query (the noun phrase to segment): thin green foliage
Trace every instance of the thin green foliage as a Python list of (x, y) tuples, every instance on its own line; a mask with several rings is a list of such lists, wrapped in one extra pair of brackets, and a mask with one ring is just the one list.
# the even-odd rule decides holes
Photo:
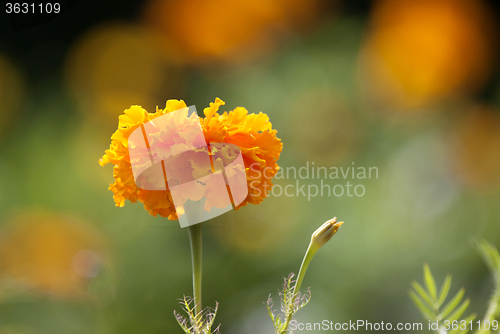
[(500, 275), (500, 256), (498, 251), (496, 247), (484, 240), (477, 243), (477, 247), (485, 262), (492, 273), (495, 279), (498, 279)]
[[(452, 322), (454, 321), (466, 323), (472, 322), (477, 315), (472, 314), (462, 320), (460, 320), (469, 305), (469, 299), (463, 300), (465, 289), (461, 289), (445, 304), (451, 285), (451, 275), (447, 276), (438, 292), (436, 282), (427, 264), (424, 264), (424, 276), (425, 288), (415, 281), (411, 283), (413, 289), (409, 293), (410, 297), (425, 318), (434, 321), (439, 321), (441, 328), (439, 328), (438, 333), (447, 333), (441, 325), (446, 321)], [(481, 323), (486, 323), (491, 324), (500, 317), (500, 254), (496, 247), (486, 241), (482, 241), (475, 243), (494, 279), (494, 291), (489, 301), (488, 308), (484, 317)], [(492, 332), (491, 328), (486, 329), (484, 326), (476, 330), (475, 334), (488, 334)], [(465, 334), (471, 329), (468, 325), (466, 330), (459, 329), (450, 331), (449, 334)]]
[(289, 325), (295, 313), (306, 305), (310, 301), (311, 295), (309, 288), (305, 293), (295, 292), (295, 285), (296, 281), (293, 280), (294, 275), (292, 272), (288, 277), (284, 279), (284, 283), (282, 291), (279, 291), (281, 308), (280, 306), (280, 312), (275, 312), (273, 309), (274, 303), (270, 294), (267, 303), (267, 307), (268, 313), (273, 322), (275, 331), (276, 334), (284, 334), (289, 333)]
[(192, 298), (184, 296), (180, 301), (182, 308), (186, 313), (188, 317), (186, 318), (175, 311), (174, 312), (175, 317), (177, 321), (183, 330), (187, 334), (219, 334), (219, 326), (213, 330), (212, 329), (215, 319), (216, 314), (218, 309), (218, 302), (214, 309), (206, 308), (198, 313), (195, 311), (196, 307)]
[[(424, 264), (424, 276), (425, 288), (415, 281), (411, 283), (413, 289), (409, 292), (409, 296), (425, 318), (434, 322), (438, 321), (441, 327), (437, 333), (447, 333), (442, 327), (446, 320), (452, 323), (454, 320), (460, 322), (462, 316), (469, 306), (470, 299), (462, 300), (466, 289), (460, 289), (445, 305), (444, 303), (447, 299), (450, 289), (452, 280), (451, 275), (447, 276), (438, 291), (435, 279), (428, 265)], [(448, 332), (451, 334), (466, 334), (468, 329), (463, 330), (458, 329)], [(476, 314), (472, 314), (464, 319), (467, 322), (475, 320)]]
[[(492, 296), (490, 297), (488, 309), (487, 310), (483, 322), (487, 321), (490, 323), (494, 320), (498, 320), (500, 313), (500, 256), (498, 251), (496, 247), (484, 240), (476, 244), (476, 245), (486, 264), (490, 270), (493, 276), (494, 280), (494, 285), (495, 287)], [(491, 329), (483, 328), (477, 332), (480, 334), (484, 334), (491, 333)]]

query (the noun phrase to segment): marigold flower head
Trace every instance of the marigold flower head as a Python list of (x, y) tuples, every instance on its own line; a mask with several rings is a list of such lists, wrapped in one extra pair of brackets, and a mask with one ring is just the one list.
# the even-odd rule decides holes
[[(218, 114), (218, 108), (226, 103), (218, 98), (204, 110), (204, 118), (199, 118), (206, 144), (211, 143), (212, 150), (219, 148), (219, 155), (231, 154), (231, 144), (240, 148), (243, 159), (248, 190), (248, 195), (235, 209), (250, 203), (258, 204), (265, 198), (272, 185), (272, 179), (279, 169), (277, 162), (282, 149), (281, 140), (276, 136), (277, 130), (273, 130), (268, 116), (264, 113), (250, 114), (245, 108), (239, 107), (229, 112)], [(184, 213), (182, 207), (174, 206), (171, 192), (166, 184), (166, 190), (154, 190), (149, 187), (139, 187), (134, 176), (129, 149), (129, 136), (137, 129), (158, 117), (188, 107), (183, 100), (168, 100), (164, 109), (157, 108), (156, 113), (149, 113), (140, 106), (132, 106), (120, 116), (118, 128), (111, 138), (111, 145), (99, 162), (102, 167), (109, 163), (114, 164), (113, 175), (116, 181), (108, 187), (114, 194), (114, 201), (118, 207), (124, 206), (126, 200), (142, 202), (151, 215), (166, 217), (174, 221)], [(189, 146), (189, 142), (199, 141), (195, 134), (190, 133), (186, 124), (193, 121), (193, 117), (181, 119), (175, 117), (171, 120), (178, 123), (179, 133), (161, 132), (148, 134), (149, 138), (159, 144), (176, 143), (168, 149), (173, 159), (183, 157), (175, 155), (173, 148)], [(180, 170), (174, 171), (179, 179), (195, 179), (200, 176), (195, 173), (205, 173), (214, 167), (203, 165), (199, 156), (202, 150), (194, 149), (189, 152), (193, 171)], [(184, 200), (194, 200), (204, 195), (207, 199), (206, 208), (219, 207), (218, 194), (219, 189), (208, 187), (204, 194), (200, 187), (192, 187), (188, 193), (182, 193)], [(142, 181), (149, 182), (147, 173), (141, 174)], [(212, 143), (230, 144), (220, 148)]]

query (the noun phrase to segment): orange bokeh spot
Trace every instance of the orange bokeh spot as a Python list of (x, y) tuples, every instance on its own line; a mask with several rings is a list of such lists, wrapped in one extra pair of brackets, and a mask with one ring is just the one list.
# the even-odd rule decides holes
[(89, 226), (71, 218), (49, 213), (31, 213), (16, 217), (12, 222), (11, 226), (3, 236), (0, 245), (0, 275), (27, 289), (59, 297), (78, 297), (84, 294), (88, 279), (95, 276), (99, 270), (104, 260), (103, 243), (99, 234)]
[(102, 122), (114, 122), (120, 111), (140, 100), (144, 106), (154, 107), (158, 96), (171, 95), (178, 95), (183, 86), (179, 79), (178, 70), (171, 66), (162, 54), (159, 41), (156, 34), (143, 27), (137, 25), (118, 23), (112, 23), (95, 27), (78, 40), (69, 52), (65, 69), (66, 81), (81, 110), (93, 119)]
[(267, 53), (275, 47), (277, 33), (288, 32), (304, 24), (311, 23), (318, 14), (320, 1), (316, 0), (303, 1), (293, 0), (196, 0), (189, 1), (177, 0), (172, 1), (158, 0), (153, 0), (148, 5), (145, 16), (146, 22), (157, 28), (177, 49), (184, 60), (197, 62), (208, 59), (216, 59), (235, 62), (253, 58), (257, 55)]
[(389, 104), (406, 107), (419, 107), (451, 95), (469, 93), (481, 88), (488, 78), (494, 61), (494, 47), (495, 37), (492, 17), (483, 1), (477, 0), (380, 0), (376, 4), (371, 21), (371, 28), (364, 51), (363, 58), (366, 72), (364, 77), (372, 94), (377, 98)]
[(500, 111), (489, 107), (481, 106), (462, 116), (455, 129), (454, 137), (456, 141), (455, 152), (454, 169), (457, 177), (463, 184), (477, 191), (484, 192), (498, 191), (500, 188)]

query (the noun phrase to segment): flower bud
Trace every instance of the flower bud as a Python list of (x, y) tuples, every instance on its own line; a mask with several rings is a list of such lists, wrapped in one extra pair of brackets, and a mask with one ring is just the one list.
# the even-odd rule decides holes
[(296, 284), (294, 289), (294, 293), (299, 292), (304, 277), (310, 262), (315, 254), (323, 245), (327, 243), (338, 230), (339, 228), (344, 222), (337, 222), (337, 218), (336, 217), (326, 222), (313, 233), (311, 237), (311, 241), (307, 250), (304, 258), (300, 268)]
[(316, 245), (319, 248), (326, 244), (338, 230), (339, 228), (344, 222), (337, 222), (337, 218), (335, 217), (332, 219), (327, 221), (312, 234), (311, 239), (311, 243)]

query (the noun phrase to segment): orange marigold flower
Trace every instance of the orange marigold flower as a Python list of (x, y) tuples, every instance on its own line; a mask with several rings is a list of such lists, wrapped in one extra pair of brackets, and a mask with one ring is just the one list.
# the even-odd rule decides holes
[[(199, 118), (206, 143), (224, 143), (236, 145), (240, 148), (245, 167), (248, 190), (248, 195), (236, 209), (249, 203), (258, 204), (265, 198), (272, 187), (272, 179), (279, 169), (277, 162), (282, 150), (281, 140), (276, 136), (278, 130), (273, 130), (268, 116), (262, 112), (258, 114), (249, 114), (245, 108), (239, 107), (229, 112), (218, 114), (218, 108), (226, 103), (217, 97), (215, 102), (210, 104), (204, 111), (205, 118)], [(146, 123), (158, 117), (187, 107), (183, 100), (168, 100), (164, 109), (157, 109), (155, 113), (149, 113), (140, 106), (132, 106), (119, 117), (119, 123), (117, 131), (111, 136), (111, 145), (99, 162), (102, 167), (110, 162), (114, 165), (113, 174), (115, 181), (109, 188), (114, 194), (114, 200), (117, 207), (122, 207), (127, 199), (134, 203), (138, 201), (142, 203), (151, 215), (166, 217), (172, 220), (178, 219), (178, 214), (183, 215), (182, 209), (176, 211), (168, 185), (166, 190), (149, 190), (138, 187), (135, 181), (129, 151), (129, 136), (137, 129)], [(207, 196), (210, 201), (207, 205), (217, 207), (217, 197), (212, 188), (212, 193)], [(195, 191), (185, 196), (196, 196)], [(182, 137), (190, 134), (178, 135)]]

